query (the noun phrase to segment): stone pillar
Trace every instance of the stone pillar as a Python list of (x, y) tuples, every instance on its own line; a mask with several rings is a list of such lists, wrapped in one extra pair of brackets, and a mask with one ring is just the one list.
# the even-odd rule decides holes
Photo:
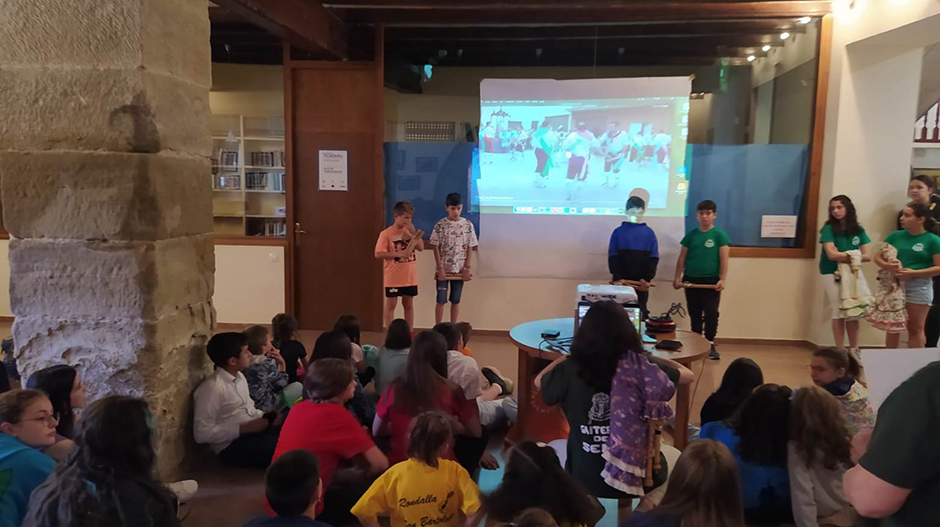
[(24, 377), (41, 368), (60, 363), (76, 365), (92, 399), (116, 393), (147, 398), (160, 424), (159, 469), (164, 478), (176, 475), (191, 439), (191, 393), (209, 368), (204, 349), (213, 324), (214, 263), (208, 94), (211, 74), (207, 2), (203, 0), (5, 0), (0, 3), (0, 195), (4, 227), (10, 232), (11, 299), (18, 364)]

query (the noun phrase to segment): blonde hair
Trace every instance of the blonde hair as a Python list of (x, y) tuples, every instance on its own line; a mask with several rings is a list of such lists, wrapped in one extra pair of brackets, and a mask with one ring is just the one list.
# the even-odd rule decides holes
[(797, 454), (804, 465), (813, 466), (818, 460), (826, 469), (833, 470), (840, 464), (844, 466), (851, 465), (850, 451), (851, 437), (841, 406), (834, 396), (818, 386), (802, 387), (796, 391), (793, 398), (790, 416), (790, 439), (795, 443)]
[(737, 464), (729, 449), (724, 445), (715, 441), (706, 439), (694, 442), (685, 448), (669, 477), (669, 486), (663, 499), (655, 514), (672, 515), (681, 518), (680, 527), (745, 527), (742, 494)]

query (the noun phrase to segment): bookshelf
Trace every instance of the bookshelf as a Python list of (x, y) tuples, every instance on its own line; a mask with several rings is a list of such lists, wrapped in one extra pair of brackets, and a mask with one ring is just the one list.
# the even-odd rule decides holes
[(229, 236), (286, 238), (286, 164), (283, 116), (255, 117), (240, 115), (212, 115), (213, 158), (212, 163), (213, 212), (216, 235)]

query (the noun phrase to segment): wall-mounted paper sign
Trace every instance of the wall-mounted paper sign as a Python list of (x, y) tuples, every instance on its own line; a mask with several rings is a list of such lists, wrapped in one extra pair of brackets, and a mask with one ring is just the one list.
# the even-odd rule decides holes
[(797, 225), (798, 216), (794, 215), (762, 215), (761, 232), (761, 238), (795, 238)]
[(319, 150), (319, 190), (330, 191), (348, 191), (348, 171), (347, 158), (348, 152), (345, 150)]

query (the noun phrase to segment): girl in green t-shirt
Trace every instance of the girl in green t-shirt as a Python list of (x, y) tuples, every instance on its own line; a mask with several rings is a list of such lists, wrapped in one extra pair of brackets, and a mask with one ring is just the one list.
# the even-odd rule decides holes
[[(925, 344), (924, 324), (933, 299), (932, 277), (940, 275), (940, 237), (932, 233), (937, 225), (927, 206), (921, 203), (910, 202), (902, 211), (901, 217), (902, 230), (893, 232), (884, 241), (895, 247), (898, 253), (897, 261), (886, 261), (879, 252), (873, 261), (882, 269), (893, 272), (902, 282), (905, 290), (905, 306), (907, 314), (908, 348), (922, 348)], [(898, 348), (900, 333), (886, 333), (886, 348)]]
[(870, 240), (865, 230), (858, 222), (855, 207), (851, 200), (846, 195), (837, 195), (829, 201), (829, 218), (821, 231), (820, 240), (823, 250), (820, 256), (819, 270), (823, 277), (824, 286), (831, 308), (833, 333), (837, 347), (844, 348), (844, 336), (848, 334), (849, 348), (858, 349), (858, 320), (845, 319), (841, 307), (841, 300), (839, 284), (835, 273), (839, 262), (850, 262), (851, 258), (847, 251), (860, 250), (863, 263), (872, 260), (869, 252)]

